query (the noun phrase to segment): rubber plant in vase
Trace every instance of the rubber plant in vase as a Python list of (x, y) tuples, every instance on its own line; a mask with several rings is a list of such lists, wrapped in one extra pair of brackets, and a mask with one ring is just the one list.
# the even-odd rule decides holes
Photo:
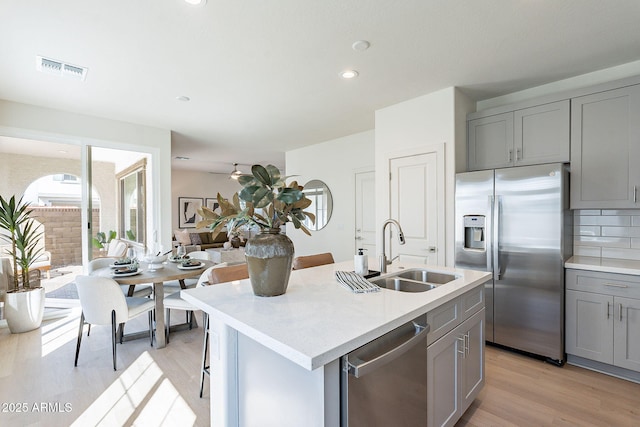
[(42, 247), (38, 247), (38, 243), (43, 234), (39, 229), (39, 225), (34, 219), (30, 217), (31, 211), (28, 203), (23, 203), (21, 198), (17, 203), (14, 195), (7, 201), (0, 195), (0, 236), (11, 245), (5, 252), (11, 257), (13, 273), (10, 283), (14, 286), (8, 290), (4, 297), (5, 316), (9, 328), (12, 333), (20, 333), (39, 328), (43, 318), (45, 298), (45, 289), (40, 286), (40, 271), (36, 269), (30, 270), (31, 266), (43, 251)]
[(294, 254), (294, 245), (286, 235), (281, 233), (281, 227), (289, 221), (297, 228), (310, 235), (310, 231), (302, 224), (307, 218), (315, 224), (315, 215), (303, 210), (311, 205), (311, 201), (305, 197), (302, 187), (296, 181), (286, 184), (287, 177), (282, 177), (278, 168), (272, 165), (252, 165), (251, 175), (241, 175), (238, 180), (244, 189), (234, 195), (231, 201), (223, 197), (218, 193), (217, 197), (220, 213), (204, 207), (197, 210), (203, 219), (196, 227), (209, 227), (216, 233), (226, 226), (229, 234), (245, 227), (259, 227), (260, 233), (246, 241), (245, 252), (250, 279), (254, 293), (259, 296), (275, 296), (284, 294), (287, 288)]

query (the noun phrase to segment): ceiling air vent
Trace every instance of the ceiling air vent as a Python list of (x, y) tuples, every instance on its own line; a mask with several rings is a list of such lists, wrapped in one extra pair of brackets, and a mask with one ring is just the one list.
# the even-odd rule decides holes
[(85, 81), (88, 68), (69, 64), (62, 61), (46, 58), (41, 56), (37, 56), (37, 70), (42, 72), (72, 79)]

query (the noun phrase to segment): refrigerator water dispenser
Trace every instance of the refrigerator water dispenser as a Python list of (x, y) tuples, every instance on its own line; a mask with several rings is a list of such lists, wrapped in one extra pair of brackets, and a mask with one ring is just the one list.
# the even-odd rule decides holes
[(485, 250), (486, 246), (485, 241), (485, 215), (464, 215), (464, 249)]

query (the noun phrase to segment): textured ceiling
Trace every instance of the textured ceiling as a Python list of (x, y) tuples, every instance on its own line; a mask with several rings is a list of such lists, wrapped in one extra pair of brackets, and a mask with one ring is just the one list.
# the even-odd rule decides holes
[[(473, 99), (484, 99), (640, 59), (640, 0), (274, 0), (209, 0), (205, 7), (193, 7), (180, 0), (83, 0), (0, 0), (0, 99), (13, 101), (169, 129), (173, 131), (173, 156), (189, 156), (193, 160), (174, 163), (174, 167), (220, 172), (231, 171), (233, 162), (250, 164), (260, 162), (284, 163), (284, 151), (374, 128), (374, 110), (451, 86), (459, 86)], [(36, 71), (36, 54), (90, 68), (85, 82), (63, 79)], [(350, 68), (358, 69), (360, 76), (350, 82), (339, 78), (339, 71)], [(367, 39), (372, 45), (366, 52), (351, 49), (353, 41)], [(177, 101), (176, 96), (189, 96), (190, 102)]]

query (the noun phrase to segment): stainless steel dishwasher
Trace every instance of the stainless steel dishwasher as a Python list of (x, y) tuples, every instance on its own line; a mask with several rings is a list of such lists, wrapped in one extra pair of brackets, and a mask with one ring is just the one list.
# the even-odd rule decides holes
[(366, 344), (341, 358), (341, 427), (406, 426), (427, 426), (427, 334), (429, 330), (425, 314)]

